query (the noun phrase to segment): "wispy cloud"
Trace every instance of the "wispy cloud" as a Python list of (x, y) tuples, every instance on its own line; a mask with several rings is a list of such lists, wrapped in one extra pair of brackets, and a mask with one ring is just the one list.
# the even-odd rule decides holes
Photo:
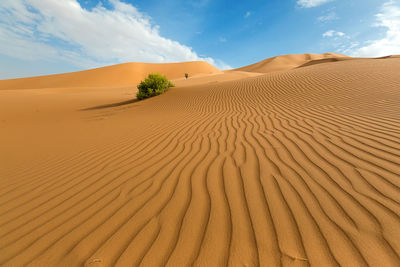
[(297, 3), (300, 7), (307, 8), (309, 8), (319, 6), (326, 3), (333, 1), (334, 0), (298, 0)]
[(342, 32), (333, 30), (329, 30), (322, 34), (323, 37), (342, 37), (346, 35)]
[(151, 18), (140, 12), (132, 5), (116, 0), (107, 0), (112, 9), (107, 9), (100, 4), (91, 10), (86, 10), (75, 0), (56, 1), (52, 0), (0, 0), (0, 53), (13, 57), (35, 60), (64, 61), (84, 68), (129, 61), (148, 62), (175, 62), (182, 61), (203, 60), (220, 67), (217, 61), (209, 57), (200, 57), (189, 47), (160, 35), (158, 26), (153, 24)]
[(322, 15), (318, 17), (317, 16), (317, 21), (322, 22), (326, 22), (331, 21), (339, 19), (338, 18), (337, 14), (334, 12), (329, 12), (329, 13)]
[(219, 42), (223, 42), (221, 43), (227, 42), (227, 39), (226, 38), (221, 36), (220, 38), (219, 36)]
[(247, 11), (244, 16), (244, 18), (247, 18), (251, 16), (253, 14), (249, 11)]
[(384, 37), (380, 39), (372, 40), (366, 42), (359, 46), (352, 47), (344, 51), (348, 53), (353, 56), (368, 57), (376, 57), (389, 55), (400, 54), (400, 5), (398, 1), (388, 1), (382, 5), (380, 12), (376, 16), (376, 23), (373, 25), (376, 27), (382, 27), (386, 29)]

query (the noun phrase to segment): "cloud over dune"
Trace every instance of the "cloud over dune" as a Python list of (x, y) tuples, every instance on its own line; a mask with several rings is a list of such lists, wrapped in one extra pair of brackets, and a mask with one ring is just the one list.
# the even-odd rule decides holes
[(364, 45), (355, 49), (351, 50), (350, 53), (353, 56), (369, 57), (374, 56), (384, 56), (389, 55), (400, 54), (400, 7), (398, 2), (394, 1), (390, 1), (383, 4), (380, 11), (376, 16), (376, 23), (374, 26), (378, 27), (382, 27), (386, 30), (383, 38), (374, 40), (367, 41)]
[(0, 53), (10, 56), (25, 59), (46, 59), (52, 61), (60, 60), (84, 67), (91, 67), (128, 61), (147, 62), (173, 62), (203, 60), (216, 65), (222, 65), (220, 60), (215, 60), (209, 57), (200, 57), (193, 49), (178, 42), (161, 36), (158, 30), (158, 26), (153, 24), (150, 17), (142, 13), (132, 5), (124, 3), (118, 0), (107, 0), (111, 7), (109, 10), (100, 4), (90, 10), (85, 9), (75, 0), (54, 1), (50, 0), (1, 0), (0, 5)]

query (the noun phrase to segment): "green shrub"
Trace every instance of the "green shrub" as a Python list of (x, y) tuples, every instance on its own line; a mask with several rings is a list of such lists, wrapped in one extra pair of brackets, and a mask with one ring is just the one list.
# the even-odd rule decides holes
[(169, 81), (166, 77), (160, 74), (149, 74), (148, 77), (137, 86), (138, 90), (137, 97), (139, 100), (158, 95), (164, 93), (167, 88), (172, 87), (175, 85)]
[(185, 78), (188, 79), (189, 75), (188, 73), (185, 73)]

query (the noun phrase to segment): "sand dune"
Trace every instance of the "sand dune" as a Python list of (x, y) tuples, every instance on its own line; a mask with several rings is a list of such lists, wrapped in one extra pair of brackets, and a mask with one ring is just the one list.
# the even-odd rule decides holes
[(68, 89), (0, 90), (0, 174), (2, 186), (0, 190), (0, 266), (222, 266), (400, 266), (400, 89), (400, 58), (345, 60), (249, 77), (240, 72), (178, 81), (179, 85), (160, 96), (143, 101), (104, 108), (85, 109), (109, 103), (129, 101), (135, 93), (126, 88), (115, 91), (103, 89), (90, 90), (83, 88)]
[(263, 73), (259, 73), (242, 71), (237, 71), (227, 70), (229, 71), (224, 71), (220, 73), (212, 74), (200, 74), (193, 77), (189, 77), (189, 79), (186, 79), (181, 77), (177, 79), (172, 79), (173, 83), (177, 86), (187, 86), (202, 85), (221, 82), (232, 81), (238, 80), (250, 77), (254, 77), (256, 76), (263, 75)]
[(311, 62), (314, 62), (314, 64), (331, 61), (336, 61), (340, 60), (349, 59), (347, 56), (335, 53), (313, 54), (309, 53), (307, 54), (285, 55), (269, 58), (259, 62), (243, 67), (232, 70), (235, 71), (241, 71), (261, 73), (266, 73), (278, 71), (285, 71), (290, 70)]
[(196, 62), (170, 63), (159, 64), (155, 63), (127, 63), (98, 68), (89, 70), (70, 73), (34, 77), (19, 79), (0, 80), (0, 89), (24, 89), (74, 87), (108, 87), (112, 86), (117, 87), (136, 85), (150, 73), (161, 73), (167, 76), (167, 78), (172, 79), (183, 77), (186, 72), (191, 75), (220, 73), (220, 71), (213, 66), (205, 62), (198, 61)]

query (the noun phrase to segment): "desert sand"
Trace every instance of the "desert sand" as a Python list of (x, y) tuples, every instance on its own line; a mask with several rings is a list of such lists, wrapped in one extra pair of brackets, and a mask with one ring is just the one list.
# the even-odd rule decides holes
[(269, 58), (259, 62), (233, 70), (231, 71), (242, 71), (263, 73), (267, 73), (277, 71), (285, 71), (317, 63), (328, 62), (332, 62), (344, 60), (351, 59), (351, 58), (345, 55), (334, 53), (314, 54), (309, 53), (305, 54), (286, 55)]
[[(400, 58), (359, 59), (328, 53), (280, 56), (238, 69), (221, 72), (205, 62), (174, 64), (146, 64), (132, 63), (67, 74), (0, 81), (0, 266), (317, 266), (400, 266)], [(136, 85), (149, 72), (162, 72), (177, 84), (162, 95), (142, 101), (135, 101)], [(185, 72), (189, 72), (189, 79), (182, 78)]]
[(54, 88), (95, 87), (102, 87), (131, 86), (137, 84), (150, 73), (160, 73), (164, 75), (169, 79), (174, 79), (182, 77), (186, 73), (190, 73), (195, 75), (204, 74), (213, 74), (222, 73), (218, 69), (208, 63), (199, 61), (200, 62), (189, 62), (164, 64), (150, 63), (126, 63), (76, 72), (26, 78), (4, 80), (0, 82), (0, 89), (31, 89)]

